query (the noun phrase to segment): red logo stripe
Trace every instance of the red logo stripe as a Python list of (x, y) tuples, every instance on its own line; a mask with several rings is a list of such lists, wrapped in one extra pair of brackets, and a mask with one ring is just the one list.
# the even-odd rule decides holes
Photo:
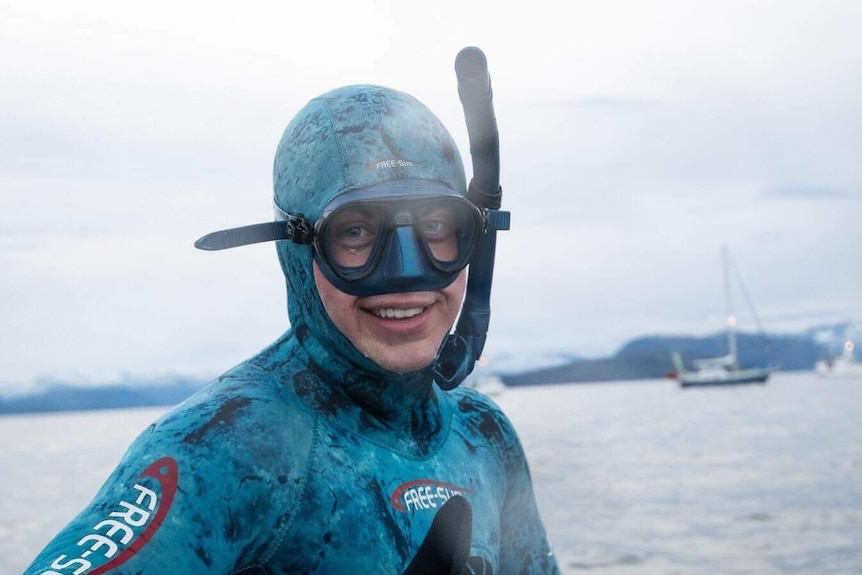
[(390, 498), (390, 504), (396, 509), (400, 511), (405, 511), (402, 499), (403, 494), (410, 489), (422, 485), (427, 485), (446, 488), (459, 493), (472, 493), (474, 489), (468, 489), (452, 484), (439, 481), (432, 479), (416, 479), (401, 484), (392, 494)]
[(176, 461), (168, 456), (154, 462), (141, 473), (139, 477), (152, 477), (161, 485), (161, 496), (158, 508), (155, 515), (148, 526), (132, 544), (132, 545), (106, 564), (93, 571), (88, 575), (99, 575), (119, 566), (139, 551), (151, 538), (159, 528), (163, 522), (173, 501), (177, 489), (178, 479), (178, 467)]

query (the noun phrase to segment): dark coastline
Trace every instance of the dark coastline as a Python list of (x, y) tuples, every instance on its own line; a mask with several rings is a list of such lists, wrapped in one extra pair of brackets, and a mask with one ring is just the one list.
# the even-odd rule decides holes
[[(655, 379), (671, 376), (673, 372), (671, 353), (679, 352), (685, 364), (696, 358), (720, 356), (727, 353), (727, 342), (724, 332), (705, 337), (673, 336), (646, 336), (631, 340), (612, 356), (592, 359), (576, 358), (562, 364), (496, 373), (505, 385), (514, 387), (537, 385)], [(210, 380), (178, 376), (168, 378), (87, 386), (73, 385), (60, 381), (43, 383), (40, 390), (23, 395), (0, 397), (0, 415), (175, 405), (202, 388)], [(739, 362), (745, 366), (771, 366), (784, 371), (811, 370), (815, 362), (830, 351), (816, 341), (811, 333), (767, 336), (738, 333)]]

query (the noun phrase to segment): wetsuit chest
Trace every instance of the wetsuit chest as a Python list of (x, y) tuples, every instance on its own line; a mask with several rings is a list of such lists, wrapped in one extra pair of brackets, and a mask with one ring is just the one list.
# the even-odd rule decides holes
[(465, 429), (457, 414), (442, 432), (447, 435), (433, 452), (422, 458), (410, 456), (361, 434), (347, 433), (324, 418), (317, 422), (304, 485), (294, 516), (303, 518), (301, 523), (292, 524), (267, 566), (274, 573), (399, 573), (413, 556), (427, 534), (435, 513), (454, 494), (465, 496), (473, 510), (472, 553), (491, 568), (495, 565), (500, 537), (500, 516), (505, 483), (502, 467), (483, 442)]

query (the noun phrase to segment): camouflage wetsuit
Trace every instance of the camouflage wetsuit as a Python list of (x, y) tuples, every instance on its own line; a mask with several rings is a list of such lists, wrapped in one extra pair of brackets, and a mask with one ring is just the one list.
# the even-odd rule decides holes
[[(261, 353), (236, 367), (154, 423), (136, 440), (92, 503), (50, 542), (26, 574), (94, 575), (106, 573), (177, 575), (251, 573), (401, 574), (417, 552), (440, 506), (454, 494), (462, 494), (472, 507), (471, 569), (486, 574), (542, 574), (559, 572), (538, 513), (525, 454), (510, 422), (490, 400), (470, 389), (439, 390), (429, 368), (402, 376), (384, 370), (357, 350), (327, 316), (312, 276), (312, 247), (279, 240), (277, 248), (287, 283), (291, 330)], [(339, 90), (312, 101), (289, 125), (276, 154), (275, 183), (277, 204), (316, 219), (330, 200), (345, 190), (392, 181), (436, 182), (465, 194), (463, 166), (450, 135), (426, 108), (407, 95), (378, 87), (360, 86)]]
[(537, 512), (526, 461), (515, 433), (505, 416), (487, 398), (468, 388), (444, 393), (426, 381), (401, 382), (396, 386), (374, 385), (349, 373), (333, 374), (334, 358), (320, 357), (321, 362), (310, 362), (295, 335), (288, 335), (251, 360), (235, 368), (156, 422), (139, 437), (92, 503), (57, 536), (26, 572), (89, 575), (97, 573), (161, 574), (246, 573), (402, 573), (425, 536), (436, 511), (451, 494), (462, 493), (473, 508), (472, 563), (483, 566), (486, 573), (553, 573), (557, 571)]

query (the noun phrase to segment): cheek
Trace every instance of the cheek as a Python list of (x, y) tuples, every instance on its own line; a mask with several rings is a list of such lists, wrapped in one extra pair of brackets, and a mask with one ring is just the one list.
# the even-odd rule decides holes
[(313, 267), (315, 282), (322, 302), (325, 310), (333, 323), (344, 333), (350, 332), (353, 305), (357, 298), (341, 291), (335, 288), (323, 275), (315, 262)]
[(450, 323), (450, 327), (453, 325), (461, 308), (466, 289), (467, 271), (465, 268), (451, 284), (442, 290), (446, 297), (447, 307), (446, 320)]
[(467, 277), (467, 270), (466, 268), (462, 270), (453, 283), (445, 288), (444, 293), (460, 307), (461, 302), (463, 301), (466, 289)]

